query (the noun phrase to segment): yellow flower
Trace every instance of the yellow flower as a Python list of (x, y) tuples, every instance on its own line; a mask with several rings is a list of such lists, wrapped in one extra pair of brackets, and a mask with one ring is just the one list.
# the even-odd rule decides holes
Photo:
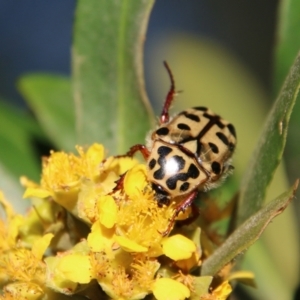
[[(43, 159), (43, 164), (42, 177), (40, 186), (32, 184), (30, 181), (22, 179), (23, 183), (27, 188), (24, 194), (24, 198), (32, 197), (43, 198), (51, 197), (56, 202), (75, 215), (78, 215), (78, 196), (80, 192), (85, 190), (86, 183), (91, 181), (91, 184), (97, 184), (96, 190), (99, 195), (105, 195), (110, 192), (115, 185), (115, 181), (126, 171), (138, 162), (130, 158), (112, 158), (105, 160), (103, 145), (98, 144), (94, 144), (85, 151), (82, 147), (76, 146), (79, 156), (72, 153), (58, 152), (51, 151), (49, 157)], [(80, 205), (85, 206), (87, 215), (84, 215), (80, 209), (81, 217), (86, 221), (94, 218), (87, 209), (91, 206), (82, 199)]]
[[(97, 221), (93, 223), (92, 230), (87, 239), (89, 247), (94, 253), (91, 260), (95, 276), (103, 289), (109, 296), (115, 299), (121, 298), (125, 299), (142, 298), (148, 295), (157, 270), (160, 265), (156, 259), (150, 258), (162, 255), (161, 242), (163, 238), (159, 231), (163, 231), (167, 227), (168, 223), (167, 215), (171, 216), (172, 209), (167, 207), (159, 208), (146, 179), (146, 169), (144, 165), (134, 165), (121, 180), (123, 180), (121, 187), (124, 191), (115, 191), (113, 195), (109, 195), (103, 196), (95, 194), (86, 194), (85, 199), (91, 198), (95, 199), (94, 205), (89, 205), (98, 211)], [(96, 189), (92, 185), (91, 189)], [(116, 200), (112, 201), (114, 196)]]
[[(25, 217), (16, 215), (0, 193), (0, 202), (5, 209), (8, 221), (0, 223), (0, 236), (4, 241), (0, 246), (0, 273), (6, 275), (1, 279), (5, 299), (17, 299), (21, 297), (36, 300), (44, 296), (50, 290), (63, 294), (71, 295), (80, 291), (84, 295), (86, 288), (88, 295), (91, 281), (96, 282), (111, 299), (143, 299), (152, 292), (157, 299), (185, 299), (191, 297), (199, 299), (217, 299), (224, 300), (232, 290), (227, 280), (214, 290), (210, 289), (213, 276), (194, 276), (191, 272), (201, 264), (202, 250), (206, 257), (209, 253), (200, 238), (201, 230), (197, 225), (181, 228), (177, 228), (166, 237), (161, 234), (168, 228), (177, 204), (175, 200), (168, 205), (159, 206), (154, 192), (148, 181), (146, 164), (140, 164), (134, 159), (126, 157), (111, 157), (105, 158), (103, 145), (95, 144), (85, 150), (81, 147), (76, 147), (78, 154), (51, 151), (50, 156), (44, 159), (41, 183), (37, 184), (23, 177), (21, 180), (26, 189), (24, 197), (30, 197), (34, 206)], [(185, 220), (191, 213), (187, 209), (177, 219)], [(44, 254), (52, 239), (50, 250), (44, 259)]]
[(153, 285), (155, 275), (158, 270), (160, 266), (160, 263), (155, 259), (150, 259), (146, 256), (142, 254), (140, 254), (133, 257), (133, 260), (130, 266), (132, 270), (132, 275), (134, 279), (137, 283), (137, 285), (144, 289), (146, 291), (150, 291), (151, 289), (152, 283)]
[(69, 295), (74, 293), (79, 284), (89, 283), (93, 275), (92, 270), (89, 254), (89, 249), (86, 242), (84, 241), (74, 246), (71, 250), (60, 254), (54, 257), (48, 257), (44, 260), (47, 266), (47, 286), (61, 293)]
[(118, 255), (125, 255), (123, 260), (117, 260), (117, 264), (111, 261), (110, 264), (105, 254), (99, 253), (94, 263), (97, 261), (99, 264), (94, 266), (97, 267), (97, 272), (98, 276), (96, 277), (103, 290), (113, 299), (142, 299), (151, 292), (151, 288), (153, 283), (154, 277), (160, 265), (156, 260), (150, 259), (143, 255), (136, 255), (131, 257), (131, 261), (122, 250)]
[(84, 166), (81, 158), (77, 156), (72, 153), (68, 154), (63, 152), (57, 152), (51, 151), (49, 157), (43, 159), (43, 167), (41, 183), (41, 187), (46, 190), (53, 194), (64, 191), (67, 192), (74, 188), (78, 187), (80, 178), (84, 175)]
[(74, 210), (77, 202), (77, 198), (80, 188), (81, 178), (88, 178), (92, 180), (96, 180), (99, 178), (101, 163), (104, 159), (104, 149), (102, 145), (98, 144), (92, 144), (85, 153), (83, 148), (78, 146), (77, 149), (79, 157), (72, 153), (57, 152), (51, 151), (49, 157), (45, 158), (44, 157), (41, 183), (41, 187), (35, 187), (29, 186), (24, 195), (24, 197), (36, 197), (40, 198), (51, 197), (58, 203), (70, 211)]
[(67, 154), (63, 152), (57, 152), (51, 151), (49, 158), (44, 158), (41, 183), (41, 187), (28, 187), (24, 194), (24, 198), (32, 197), (43, 198), (51, 197), (55, 201), (67, 209), (72, 211), (76, 203), (77, 197), (79, 190), (80, 179), (83, 174), (81, 159), (73, 154)]
[(32, 292), (36, 296), (42, 293), (46, 283), (46, 267), (42, 259), (44, 253), (53, 237), (53, 234), (47, 234), (35, 241), (32, 250), (16, 247), (2, 254), (0, 261), (0, 273), (5, 275), (5, 281), (10, 284), (5, 286), (6, 293), (12, 295), (18, 299), (25, 299), (25, 295), (31, 295), (33, 299), (38, 299), (32, 296)]
[(126, 173), (124, 180), (124, 188), (125, 196), (117, 198), (119, 207), (118, 216), (116, 224), (116, 235), (125, 236), (127, 239), (132, 241), (136, 244), (148, 249), (148, 256), (158, 256), (162, 254), (161, 241), (163, 237), (160, 232), (162, 232), (168, 227), (169, 219), (172, 216), (173, 208), (172, 206), (166, 207), (159, 207), (155, 198), (154, 194), (149, 185), (146, 179), (146, 173), (147, 171), (144, 165), (136, 165)]

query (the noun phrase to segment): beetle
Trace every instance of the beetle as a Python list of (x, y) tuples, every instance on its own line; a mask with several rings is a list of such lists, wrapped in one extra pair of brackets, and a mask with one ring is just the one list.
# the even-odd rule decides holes
[(160, 117), (158, 127), (147, 136), (146, 145), (141, 144), (133, 145), (125, 155), (132, 157), (138, 150), (142, 154), (147, 163), (148, 169), (148, 180), (155, 192), (155, 196), (160, 206), (169, 204), (171, 200), (177, 198), (182, 199), (176, 206), (168, 227), (166, 231), (161, 234), (165, 235), (169, 234), (179, 213), (184, 210), (193, 203), (197, 196), (199, 191), (207, 191), (218, 186), (234, 167), (231, 164), (231, 158), (236, 145), (236, 133), (233, 125), (216, 114), (206, 107), (201, 106), (190, 108), (179, 113), (172, 118), (169, 115), (169, 109), (176, 94), (174, 77), (168, 64), (164, 61), (164, 65), (168, 73), (171, 83), (170, 88), (166, 97)]

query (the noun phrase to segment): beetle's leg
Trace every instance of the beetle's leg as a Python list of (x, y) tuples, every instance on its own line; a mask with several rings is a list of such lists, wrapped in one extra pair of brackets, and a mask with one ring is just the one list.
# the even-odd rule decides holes
[(150, 151), (147, 149), (145, 145), (139, 144), (135, 144), (137, 145), (132, 146), (130, 149), (125, 155), (126, 156), (132, 157), (137, 151), (140, 151), (146, 161), (148, 159), (150, 155)]
[(168, 74), (170, 78), (171, 84), (170, 89), (166, 97), (163, 108), (161, 113), (160, 120), (160, 124), (164, 124), (168, 122), (169, 120), (169, 109), (172, 102), (176, 93), (175, 90), (175, 82), (171, 70), (166, 61), (163, 61), (164, 65), (167, 70)]
[(122, 155), (118, 155), (114, 156), (114, 158), (131, 157), (133, 157), (136, 152), (140, 151), (143, 156), (145, 160), (147, 160), (150, 154), (149, 150), (147, 149), (145, 145), (139, 144), (135, 144), (137, 145), (132, 146), (127, 153)]
[[(124, 155), (120, 155), (114, 156), (114, 158), (131, 157), (138, 151), (140, 151), (142, 154), (145, 160), (147, 160), (150, 154), (149, 150), (147, 149), (145, 145), (139, 144), (135, 144), (137, 145), (132, 146), (129, 151), (125, 154)], [(124, 172), (116, 182), (115, 180), (116, 185), (113, 189), (109, 194), (112, 194), (119, 190), (123, 189), (124, 181), (125, 176), (127, 172)], [(107, 160), (108, 159), (104, 159), (102, 162), (103, 165)]]
[(199, 209), (193, 202), (191, 205), (191, 214), (187, 219), (183, 220), (179, 220), (175, 223), (180, 226), (188, 225), (192, 223), (198, 218), (200, 213), (199, 214)]
[(173, 227), (175, 222), (175, 220), (179, 214), (181, 212), (185, 211), (185, 209), (191, 205), (197, 196), (198, 194), (198, 190), (195, 190), (192, 192), (182, 201), (175, 207), (175, 210), (169, 222), (167, 229), (163, 232), (160, 233), (164, 236), (165, 236), (169, 234)]
[(114, 182), (115, 184), (116, 182), (116, 185), (109, 194), (110, 195), (111, 195), (120, 190), (123, 190), (124, 184), (124, 182), (125, 176), (127, 172), (123, 173), (122, 175), (120, 175), (119, 179)]

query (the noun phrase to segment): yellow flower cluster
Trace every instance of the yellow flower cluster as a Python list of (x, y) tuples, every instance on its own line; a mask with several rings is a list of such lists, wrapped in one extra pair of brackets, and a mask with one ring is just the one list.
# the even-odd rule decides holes
[(27, 188), (23, 197), (32, 199), (33, 207), (26, 216), (16, 215), (2, 194), (0, 200), (6, 214), (6, 220), (0, 222), (0, 279), (4, 289), (0, 299), (59, 299), (58, 294), (71, 295), (75, 294), (85, 295), (92, 299), (105, 299), (100, 293), (104, 293), (113, 299), (142, 299), (152, 293), (157, 300), (204, 299), (225, 300), (231, 292), (231, 287), (227, 281), (212, 285), (213, 276), (195, 276), (190, 273), (201, 266), (204, 250), (200, 242), (202, 234), (200, 228), (194, 224), (174, 230), (166, 238), (160, 233), (165, 231), (173, 214), (176, 203), (161, 207), (157, 205), (154, 192), (148, 182), (146, 166), (131, 158), (125, 157), (117, 158), (113, 157), (105, 158), (103, 145), (95, 144), (85, 150), (77, 146), (78, 155), (61, 152), (51, 152), (50, 156), (44, 159), (41, 181), (38, 185), (22, 177), (22, 184)]

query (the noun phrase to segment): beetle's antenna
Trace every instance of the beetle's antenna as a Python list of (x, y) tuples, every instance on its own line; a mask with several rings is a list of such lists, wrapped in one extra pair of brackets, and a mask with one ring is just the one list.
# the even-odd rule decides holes
[(172, 102), (176, 93), (175, 90), (175, 83), (173, 75), (171, 70), (169, 66), (165, 60), (163, 63), (168, 73), (171, 83), (171, 85), (168, 93), (166, 97), (165, 101), (160, 118), (160, 123), (163, 124), (168, 122), (169, 120), (169, 109)]

